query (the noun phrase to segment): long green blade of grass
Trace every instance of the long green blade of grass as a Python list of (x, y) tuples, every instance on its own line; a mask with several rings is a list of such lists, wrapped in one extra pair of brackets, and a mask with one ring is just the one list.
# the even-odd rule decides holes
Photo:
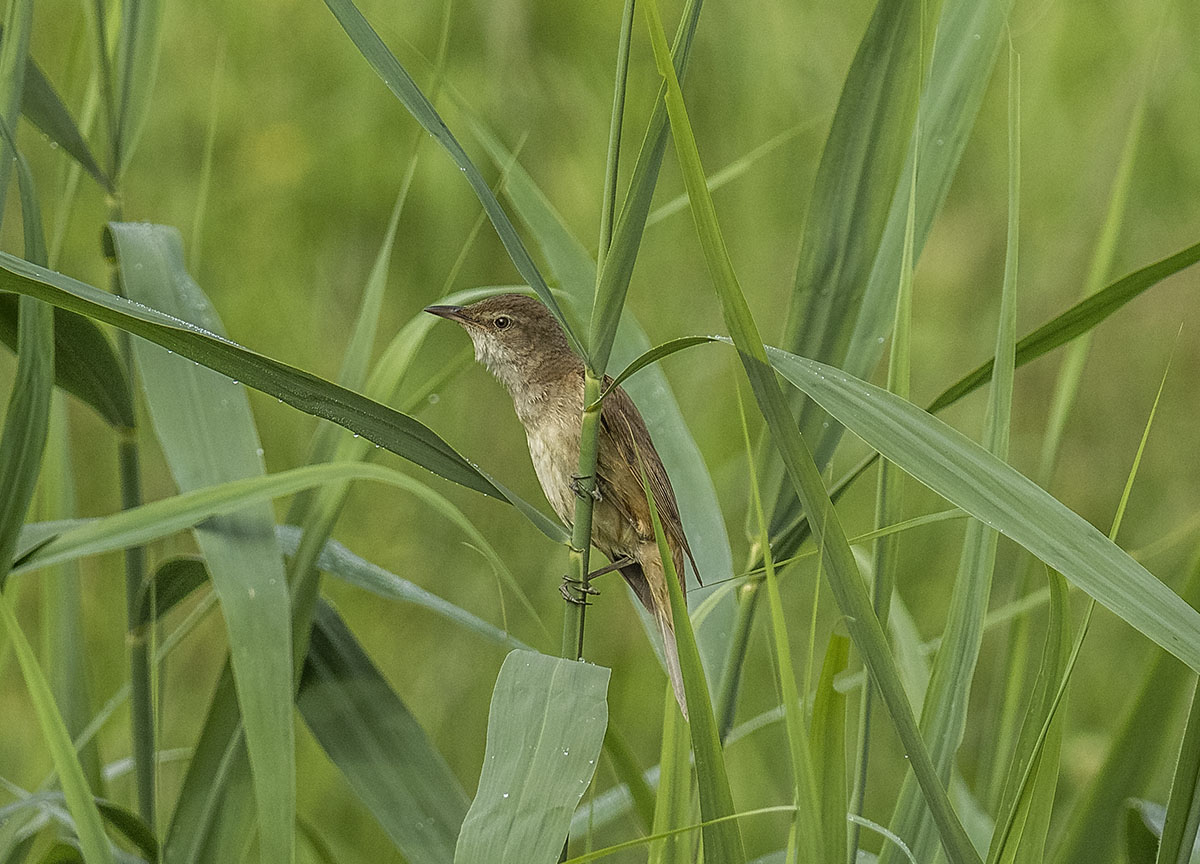
[[(943, 782), (948, 785), (953, 762), (966, 731), (969, 696), (982, 644), (984, 620), (990, 598), (998, 538), (996, 530), (974, 519), (968, 524), (952, 593), (945, 636), (935, 659), (921, 714), (922, 731)], [(1010, 50), (1008, 118), (1008, 218), (1004, 275), (994, 352), (996, 373), (992, 382), (983, 447), (1001, 462), (1007, 459), (1011, 416), (1016, 332), (1016, 302), (1019, 250), (1020, 130), (1019, 62)], [(921, 803), (915, 781), (905, 780), (889, 829), (906, 840), (919, 860), (928, 860), (937, 851), (934, 827)], [(895, 861), (895, 852), (890, 847), (880, 856), (881, 864)]]
[(559, 320), (572, 344), (581, 355), (586, 356), (584, 346), (564, 317), (554, 297), (511, 222), (482, 175), (443, 121), (432, 104), (396, 57), (389, 50), (352, 0), (326, 0), (326, 4), (359, 51), (386, 85), (425, 130), (441, 144), (461, 170), (482, 204), (497, 233), (520, 275)]
[[(228, 634), (231, 659), (256, 792), (261, 855), (264, 862), (286, 862), (294, 859), (295, 771), (292, 714), (292, 670), (289, 601), (282, 556), (274, 535), (274, 515), (269, 501), (263, 501), (215, 519), (193, 529), (220, 600)], [(265, 476), (262, 451), (245, 391), (221, 375), (139, 339), (133, 348), (152, 424), (177, 487), (184, 493), (225, 482)], [(206, 296), (187, 273), (178, 231), (162, 226), (133, 223), (110, 223), (109, 228), (117, 253), (123, 294), (131, 300), (155, 308), (221, 336), (224, 327)]]
[[(671, 829), (692, 823), (693, 817), (689, 727), (676, 706), (676, 701), (672, 688), (668, 685), (665, 691), (657, 792), (650, 834), (661, 834)], [(652, 842), (648, 854), (648, 864), (689, 864), (693, 859), (692, 838), (679, 834)]]
[(506, 657), (497, 679), (489, 713), (486, 749), (477, 792), (463, 823), (454, 854), (454, 864), (551, 864), (557, 860), (569, 827), (571, 815), (593, 775), (608, 722), (607, 689), (611, 670), (590, 664), (523, 651), (513, 651)]
[(820, 809), (828, 861), (839, 862), (847, 860), (847, 816), (848, 810), (846, 748), (846, 694), (838, 692), (834, 685), (835, 677), (845, 669), (849, 659), (850, 640), (844, 635), (834, 632), (830, 636), (825, 653), (813, 703), (810, 737), (810, 749), (814, 756), (814, 774), (817, 788), (820, 792)]
[[(1145, 668), (1131, 679), (1141, 682), (1137, 692), (1122, 712), (1104, 759), (1088, 787), (1058, 828), (1048, 860), (1057, 864), (1073, 864), (1080, 861), (1113, 861), (1119, 842), (1121, 823), (1120, 816), (1130, 795), (1146, 788), (1167, 748), (1168, 735), (1146, 735), (1146, 729), (1159, 727), (1178, 710), (1190, 676), (1187, 668), (1166, 652), (1156, 652)], [(1192, 605), (1200, 604), (1200, 562), (1199, 558), (1191, 563), (1187, 582), (1180, 594)]]
[(117, 44), (116, 85), (115, 91), (117, 116), (115, 121), (114, 152), (115, 175), (119, 178), (129, 164), (142, 130), (149, 115), (150, 102), (156, 78), (161, 44), (160, 34), (164, 3), (160, 0), (129, 0), (120, 7), (122, 14), (120, 36)]
[[(841, 365), (901, 174), (911, 134), (922, 76), (922, 4), (897, 0), (879, 0), (848, 71), (817, 170), (800, 238), (798, 266), (781, 342), (790, 351)], [(776, 496), (775, 529), (789, 520), (798, 503), (782, 470), (772, 470), (768, 493)], [(801, 402), (799, 426), (807, 441), (819, 441), (825, 416), (799, 394), (790, 394), (792, 402)], [(813, 449), (820, 468), (828, 455), (819, 444)], [(773, 453), (768, 449), (762, 454), (778, 467)], [(908, 185), (904, 185), (898, 197), (908, 198)]]
[(12, 573), (19, 574), (64, 561), (140, 545), (190, 528), (207, 519), (224, 516), (256, 503), (292, 494), (325, 483), (353, 480), (373, 480), (417, 492), (424, 487), (420, 482), (400, 472), (378, 465), (350, 462), (335, 462), (301, 467), (267, 475), (230, 481), (141, 505), (136, 508), (86, 522), (62, 533), (27, 557)]
[(26, 66), (21, 105), (21, 113), (51, 140), (70, 156), (107, 191), (112, 191), (111, 181), (100, 167), (68, 109), (43, 71), (29, 58)]
[(1156, 864), (1188, 864), (1193, 858), (1200, 821), (1200, 700), (1194, 687), (1192, 702), (1178, 756), (1159, 847)]
[(975, 864), (978, 859), (937, 778), (910, 707), (843, 530), (810, 452), (794, 425), (791, 414), (741, 290), (722, 237), (678, 81), (665, 53), (665, 37), (652, 0), (647, 7), (656, 62), (668, 85), (667, 102), (674, 138), (700, 241), (729, 328), (763, 414), (806, 511), (813, 518), (817, 547), (822, 549), (830, 585), (855, 642), (876, 682), (937, 819), (949, 859), (956, 864)]
[[(122, 431), (132, 428), (134, 424), (132, 398), (123, 364), (119, 360), (111, 343), (95, 322), (83, 316), (59, 309), (54, 316), (55, 384), (75, 396), (94, 410), (109, 424)], [(0, 293), (0, 341), (16, 350), (18, 335), (18, 296)]]
[(1017, 542), (1143, 633), (1193, 668), (1200, 668), (1200, 615), (1095, 528), (1015, 470), (935, 417), (883, 390), (830, 367), (775, 349), (768, 349), (773, 366), (790, 381), (807, 392), (864, 441), (946, 499)]
[(335, 764), (357, 766), (345, 777), (407, 859), (415, 864), (452, 861), (456, 839), (469, 802), (457, 780), (405, 704), (398, 697), (336, 612), (324, 602), (318, 604), (310, 647), (301, 681), (297, 704), (310, 730)]
[[(678, 653), (690, 719), (689, 723), (702, 819), (706, 822), (703, 831), (703, 849), (705, 860), (739, 864), (746, 860), (740, 829), (736, 821), (719, 821), (736, 813), (724, 760), (724, 756), (698, 647), (693, 633), (686, 603), (645, 470), (642, 465), (640, 473), (668, 589)], [(652, 0), (651, 15), (662, 32)], [(662, 52), (665, 57), (665, 36), (662, 36)]]
[[(0, 41), (0, 120), (10, 133), (16, 131), (24, 89), (24, 79), (29, 57), (29, 45), (33, 14), (33, 0), (15, 0), (7, 5), (3, 25), (3, 37)], [(2, 217), (14, 159), (17, 153), (16, 145), (10, 134), (6, 134), (4, 142), (0, 142), (0, 217)]]
[(505, 492), (447, 445), (441, 438), (415, 419), (294, 367), (257, 354), (185, 322), (0, 252), (0, 289), (30, 296), (117, 326), (273, 396), (311, 414), (332, 421), (455, 482), (496, 497), (514, 500), (511, 492)]
[(113, 864), (114, 856), (103, 826), (101, 817), (85, 778), (69, 734), (55, 706), (53, 696), (32, 649), (5, 597), (0, 592), (0, 618), (11, 641), (28, 688), (38, 721), (55, 766), (68, 808), (75, 822), (76, 831), (86, 864)]
[[(793, 801), (797, 807), (792, 829), (800, 861), (841, 861), (845, 854), (839, 850), (841, 844), (825, 835), (829, 824), (823, 817), (826, 805), (837, 814), (837, 839), (845, 839), (841, 817), (846, 812), (843, 777), (841, 801), (837, 795), (837, 786), (831, 777), (828, 785), (821, 785), (814, 764), (814, 752), (825, 758), (825, 752), (815, 750), (802, 712), (803, 708), (793, 665), (784, 609), (770, 548), (766, 517), (754, 465), (754, 457), (739, 389), (738, 407), (748, 460), (749, 492), (759, 525), (758, 542), (762, 548), (771, 621), (771, 630), (791, 762)], [(814, 712), (814, 733), (816, 726), (816, 716)]]

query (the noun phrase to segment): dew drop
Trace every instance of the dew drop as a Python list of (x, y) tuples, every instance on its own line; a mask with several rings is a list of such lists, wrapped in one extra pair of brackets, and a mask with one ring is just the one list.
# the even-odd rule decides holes
[(440, 396), (436, 393), (430, 393), (427, 398), (429, 404), (434, 405), (438, 404), (440, 400)]
[(509, 793), (505, 792), (502, 797), (505, 799), (506, 799), (509, 797)]

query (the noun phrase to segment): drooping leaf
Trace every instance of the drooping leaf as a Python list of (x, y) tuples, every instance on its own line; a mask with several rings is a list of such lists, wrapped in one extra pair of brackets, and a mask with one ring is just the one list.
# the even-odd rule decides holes
[(551, 864), (559, 859), (573, 811), (594, 774), (608, 720), (607, 691), (610, 670), (585, 663), (524, 651), (513, 651), (506, 657), (499, 674), (491, 702), (483, 767), (476, 794), (462, 825), (454, 855), (454, 864)]
[(451, 771), (408, 709), (391, 688), (336, 612), (325, 603), (319, 603), (297, 703), (308, 728), (408, 861), (418, 864), (450, 861), (469, 801)]
[(29, 57), (26, 67), (21, 106), (22, 114), (37, 127), (55, 144), (68, 154), (106, 190), (111, 191), (111, 181), (100, 167), (69, 111), (50, 81), (33, 60)]

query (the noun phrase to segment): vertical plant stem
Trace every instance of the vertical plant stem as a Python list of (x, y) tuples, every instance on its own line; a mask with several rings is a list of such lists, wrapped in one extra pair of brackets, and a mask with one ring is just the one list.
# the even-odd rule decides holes
[(592, 493), (596, 487), (596, 469), (601, 406), (594, 404), (604, 390), (602, 376), (588, 368), (585, 374), (584, 405), (589, 406), (582, 415), (578, 477), (579, 493), (576, 498), (569, 558), (569, 573), (579, 590), (568, 589), (578, 602), (567, 602), (564, 620), (562, 656), (578, 660), (582, 658), (584, 633), (586, 590), (589, 585), (589, 559), (594, 498)]
[(603, 204), (601, 212), (600, 235), (597, 257), (597, 274), (603, 269), (605, 258), (612, 240), (612, 231), (616, 207), (616, 190), (619, 171), (619, 155), (626, 95), (630, 45), (635, 0), (626, 0), (623, 13), (618, 51), (613, 104), (607, 153)]
[[(748, 648), (750, 635), (755, 617), (755, 613), (763, 577), (759, 576), (748, 580), (739, 590), (738, 612), (719, 686), (717, 708), (718, 733), (723, 744), (732, 729), (735, 718), (741, 679), (741, 671)], [(752, 549), (750, 570), (762, 556)]]

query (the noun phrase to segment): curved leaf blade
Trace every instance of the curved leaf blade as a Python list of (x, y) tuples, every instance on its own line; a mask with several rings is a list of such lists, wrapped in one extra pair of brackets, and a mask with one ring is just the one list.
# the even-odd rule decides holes
[(513, 651), (506, 657), (498, 676), (490, 707), (485, 756), (477, 792), (461, 829), (454, 855), (454, 864), (551, 864), (558, 860), (573, 812), (594, 773), (608, 721), (607, 692), (610, 669), (589, 664), (525, 651)]
[(1094, 527), (1013, 468), (943, 422), (900, 398), (837, 369), (770, 347), (771, 363), (782, 375), (821, 404), (830, 414), (880, 453), (946, 499), (1023, 546), (1134, 627), (1194, 669), (1200, 669), (1200, 614)]

